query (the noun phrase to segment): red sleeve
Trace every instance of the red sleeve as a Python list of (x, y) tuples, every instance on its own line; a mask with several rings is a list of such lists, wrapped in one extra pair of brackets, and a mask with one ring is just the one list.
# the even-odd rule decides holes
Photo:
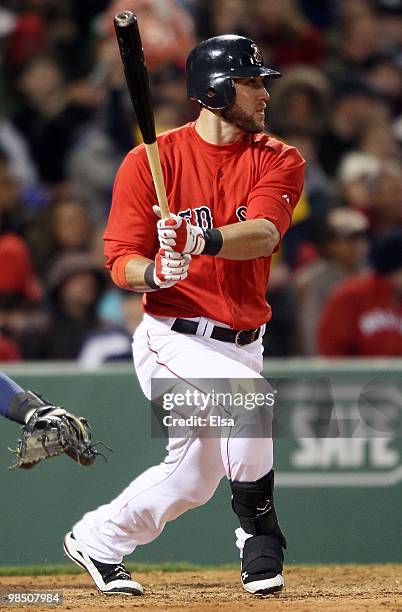
[(326, 303), (322, 312), (319, 323), (317, 337), (317, 341), (318, 351), (320, 355), (328, 357), (336, 357), (351, 356), (355, 354), (354, 345), (354, 341), (357, 331), (355, 325), (355, 320), (353, 302), (353, 297), (348, 289), (342, 284), (331, 296)]
[(115, 283), (124, 288), (129, 288), (125, 280), (124, 269), (128, 260), (137, 255), (153, 259), (157, 250), (157, 236), (156, 223), (157, 219), (152, 209), (157, 200), (144, 147), (139, 146), (128, 154), (119, 169), (114, 184), (111, 209), (104, 237), (105, 245), (106, 265), (110, 270)]
[(293, 211), (301, 195), (304, 181), (304, 167), (305, 161), (295, 148), (284, 145), (273, 163), (269, 164), (263, 177), (249, 194), (247, 212), (247, 220), (262, 218), (269, 220), (276, 226), (282, 238), (290, 225)]

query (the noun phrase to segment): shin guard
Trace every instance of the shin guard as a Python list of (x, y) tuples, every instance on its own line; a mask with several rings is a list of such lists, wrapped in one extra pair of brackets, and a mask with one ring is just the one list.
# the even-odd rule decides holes
[[(270, 592), (267, 584), (281, 574), (283, 566), (283, 548), (286, 548), (286, 540), (279, 526), (273, 502), (274, 476), (272, 469), (267, 475), (254, 482), (231, 481), (232, 497), (232, 507), (238, 518), (243, 531), (249, 536), (245, 541), (242, 553), (242, 579), (245, 589), (252, 592)], [(248, 586), (261, 584), (266, 585), (259, 590), (251, 591)]]

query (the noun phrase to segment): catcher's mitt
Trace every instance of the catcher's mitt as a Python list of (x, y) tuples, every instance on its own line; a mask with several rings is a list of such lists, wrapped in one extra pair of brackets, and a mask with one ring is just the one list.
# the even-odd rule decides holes
[(91, 441), (91, 434), (89, 424), (85, 418), (77, 417), (63, 409), (52, 405), (47, 405), (43, 401), (44, 406), (36, 409), (27, 423), (22, 429), (22, 436), (17, 445), (15, 462), (8, 469), (18, 467), (29, 470), (43, 459), (60, 455), (64, 453), (82, 465), (91, 465), (99, 453)]

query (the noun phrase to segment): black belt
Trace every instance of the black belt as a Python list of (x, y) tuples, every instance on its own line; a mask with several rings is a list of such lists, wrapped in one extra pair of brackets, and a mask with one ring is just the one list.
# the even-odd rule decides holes
[[(244, 346), (253, 342), (259, 338), (260, 334), (261, 328), (251, 329), (253, 330), (235, 330), (218, 326), (214, 326), (212, 331), (209, 337), (220, 341), (233, 343), (237, 346)], [(177, 318), (171, 328), (174, 331), (182, 333), (196, 336), (199, 324), (198, 322), (191, 321), (184, 319)]]

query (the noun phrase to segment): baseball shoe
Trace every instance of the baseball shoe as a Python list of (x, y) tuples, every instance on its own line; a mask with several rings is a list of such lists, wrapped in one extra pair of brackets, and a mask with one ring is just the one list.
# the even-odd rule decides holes
[(272, 576), (272, 572), (253, 574), (243, 571), (241, 574), (241, 578), (243, 587), (246, 592), (256, 595), (266, 595), (278, 593), (283, 589), (284, 581), (281, 574), (277, 574), (276, 576)]
[(283, 589), (284, 581), (282, 576), (283, 556), (280, 541), (272, 536), (261, 535), (247, 538), (244, 544), (242, 553), (241, 570), (241, 579), (244, 590), (255, 595), (266, 595), (279, 593)]
[(97, 588), (102, 594), (109, 595), (125, 595), (138, 596), (143, 594), (143, 589), (140, 584), (132, 580), (130, 574), (122, 563), (118, 564), (107, 564), (95, 560), (82, 551), (72, 532), (68, 532), (64, 539), (64, 550), (66, 555), (74, 562), (88, 572), (91, 576)]

